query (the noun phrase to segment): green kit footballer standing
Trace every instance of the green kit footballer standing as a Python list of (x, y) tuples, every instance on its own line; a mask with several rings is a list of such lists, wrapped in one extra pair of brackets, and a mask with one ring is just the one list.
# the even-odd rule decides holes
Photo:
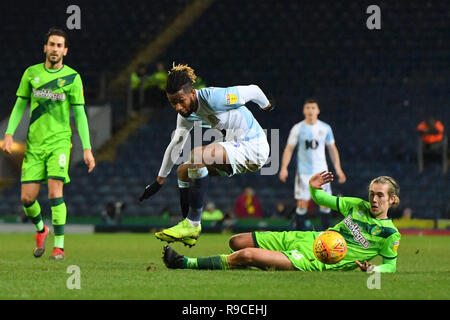
[[(198, 258), (191, 258), (180, 255), (169, 246), (164, 246), (163, 259), (168, 268), (209, 269), (230, 269), (250, 267), (257, 267), (263, 269), (312, 271), (343, 270), (351, 270), (359, 268), (363, 271), (388, 272), (396, 272), (397, 252), (401, 235), (388, 216), (388, 209), (399, 205), (399, 185), (392, 177), (384, 176), (373, 179), (369, 186), (369, 201), (352, 197), (336, 197), (328, 194), (321, 188), (325, 184), (334, 180), (333, 173), (324, 171), (313, 175), (308, 183), (312, 198), (318, 205), (324, 206), (341, 213), (345, 218), (329, 230), (338, 231), (347, 241), (347, 254), (339, 263), (329, 265), (321, 262), (315, 258), (313, 251), (313, 243), (321, 232), (309, 231), (258, 232), (238, 234), (232, 237), (229, 242), (230, 248), (236, 252), (228, 255), (220, 255)], [(369, 261), (378, 255), (382, 256), (382, 264), (377, 266), (372, 265)]]
[(35, 236), (36, 246), (32, 253), (37, 258), (42, 256), (45, 251), (45, 241), (50, 230), (43, 222), (41, 211), (37, 198), (42, 183), (48, 183), (48, 194), (52, 217), (52, 223), (54, 231), (54, 247), (51, 259), (60, 260), (65, 258), (64, 247), (64, 227), (66, 223), (67, 211), (63, 196), (63, 185), (71, 181), (68, 174), (71, 147), (70, 107), (72, 107), (76, 124), (81, 140), (84, 151), (84, 160), (90, 172), (95, 168), (95, 161), (91, 149), (88, 124), (84, 108), (85, 103), (81, 78), (76, 71), (63, 63), (63, 58), (67, 53), (68, 49), (67, 36), (63, 30), (51, 28), (46, 35), (44, 44), (45, 62), (31, 66), (24, 71), (17, 93), (17, 99), (10, 117), (2, 149), (8, 154), (12, 152), (13, 138), (14, 133), (22, 118), (26, 106), (30, 104), (30, 119), (21, 176), (21, 199), (25, 213), (35, 225), (37, 231)]

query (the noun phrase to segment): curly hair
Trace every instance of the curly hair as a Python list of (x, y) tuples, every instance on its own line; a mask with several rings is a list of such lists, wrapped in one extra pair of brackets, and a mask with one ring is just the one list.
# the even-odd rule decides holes
[(166, 84), (166, 92), (169, 94), (173, 94), (177, 92), (182, 89), (186, 92), (192, 89), (197, 77), (195, 74), (193, 69), (187, 65), (177, 64), (176, 66), (174, 61), (172, 68), (168, 73)]

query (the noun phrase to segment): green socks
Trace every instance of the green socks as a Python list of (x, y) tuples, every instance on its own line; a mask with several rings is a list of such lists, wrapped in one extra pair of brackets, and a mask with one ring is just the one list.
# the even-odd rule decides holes
[(52, 225), (53, 223), (55, 237), (54, 238), (54, 247), (64, 249), (64, 226), (66, 223), (67, 209), (63, 197), (57, 198), (49, 199), (50, 204), (52, 213)]
[(184, 257), (183, 268), (190, 269), (206, 269), (215, 270), (219, 269), (221, 270), (225, 270), (229, 269), (227, 259), (227, 255), (223, 254), (224, 255), (218, 255), (201, 258), (192, 258)]
[[(52, 213), (52, 222), (54, 229), (54, 246), (63, 249), (64, 247), (64, 226), (66, 223), (67, 210), (63, 197), (57, 198), (49, 199), (50, 204)], [(41, 209), (39, 204), (37, 200), (36, 200), (30, 204), (23, 204), (24, 209), (25, 213), (31, 220), (35, 226), (37, 231), (40, 232), (44, 230), (44, 225), (43, 220), (41, 214)]]
[(30, 204), (23, 204), (24, 211), (27, 216), (28, 217), (29, 217), (35, 226), (37, 231), (39, 232), (43, 230), (44, 229), (44, 225), (41, 214), (41, 209), (39, 204), (37, 200), (36, 200)]

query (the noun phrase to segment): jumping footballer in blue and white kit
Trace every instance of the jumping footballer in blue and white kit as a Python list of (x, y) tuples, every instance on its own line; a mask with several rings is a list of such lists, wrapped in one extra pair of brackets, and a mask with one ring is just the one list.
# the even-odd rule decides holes
[[(298, 230), (305, 230), (311, 228), (311, 223), (306, 217), (309, 201), (311, 197), (308, 184), (309, 179), (317, 172), (328, 171), (328, 167), (326, 159), (325, 146), (327, 147), (337, 175), (339, 184), (346, 182), (346, 177), (341, 167), (339, 153), (336, 146), (332, 128), (326, 123), (317, 119), (320, 112), (317, 100), (311, 99), (307, 99), (304, 104), (303, 111), (305, 119), (294, 125), (291, 130), (288, 139), (282, 158), (282, 164), (279, 176), (281, 181), (285, 182), (288, 175), (287, 169), (294, 151), (297, 147), (297, 167), (295, 179), (295, 199), (297, 200), (296, 219), (296, 226)], [(330, 209), (325, 207), (319, 207), (322, 214), (322, 220), (323, 228), (326, 229), (330, 226)], [(328, 194), (332, 194), (330, 183), (326, 183), (323, 188)]]
[(175, 134), (166, 150), (161, 168), (155, 182), (147, 187), (140, 199), (145, 199), (156, 193), (161, 187), (179, 156), (187, 139), (188, 134), (195, 124), (195, 120), (201, 120), (203, 124), (226, 133), (224, 142), (217, 142), (204, 146), (195, 148), (191, 151), (190, 160), (179, 166), (177, 171), (180, 193), (181, 207), (186, 208), (187, 214), (186, 218), (172, 228), (165, 229), (155, 234), (158, 239), (169, 242), (180, 241), (189, 246), (195, 245), (201, 231), (200, 221), (208, 189), (209, 176), (223, 176), (230, 177), (237, 174), (257, 171), (263, 167), (269, 158), (270, 149), (265, 132), (246, 106), (246, 102), (252, 102), (258, 105), (262, 110), (271, 110), (272, 106), (262, 90), (257, 85), (237, 86), (224, 88), (210, 87), (197, 90), (192, 88), (196, 77), (193, 69), (186, 65), (174, 65), (168, 74), (166, 92), (169, 102), (178, 113), (177, 126)]

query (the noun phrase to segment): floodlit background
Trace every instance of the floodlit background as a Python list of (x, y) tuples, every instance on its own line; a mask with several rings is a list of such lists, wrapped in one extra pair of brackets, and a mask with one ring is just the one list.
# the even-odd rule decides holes
[[(167, 219), (180, 217), (175, 167), (161, 191), (150, 200), (140, 204), (137, 199), (145, 187), (156, 178), (164, 152), (176, 123), (176, 113), (169, 105), (159, 86), (162, 82), (156, 73), (159, 62), (167, 72), (173, 62), (189, 64), (203, 80), (199, 85), (222, 87), (249, 84), (258, 84), (271, 100), (276, 109), (269, 114), (251, 106), (251, 110), (264, 129), (279, 129), (279, 141), (270, 140), (272, 157), (278, 153), (281, 166), (281, 156), (291, 127), (302, 119), (303, 100), (310, 97), (318, 98), (321, 111), (319, 118), (331, 125), (347, 179), (345, 184), (332, 183), (333, 194), (367, 198), (367, 186), (372, 178), (382, 175), (394, 176), (401, 186), (401, 206), (390, 214), (394, 218), (406, 217), (397, 225), (406, 228), (447, 228), (450, 211), (450, 179), (440, 154), (426, 161), (423, 172), (419, 172), (417, 124), (431, 114), (443, 123), (447, 133), (450, 123), (450, 47), (449, 36), (450, 6), (447, 1), (291, 1), (279, 0), (129, 1), (29, 1), (0, 4), (1, 38), (0, 65), (1, 136), (3, 136), (22, 74), (27, 67), (44, 61), (43, 36), (52, 25), (64, 29), (69, 34), (69, 51), (63, 62), (79, 72), (83, 81), (92, 142), (97, 165), (91, 175), (82, 161), (81, 145), (74, 125), (73, 148), (70, 174), (72, 182), (64, 187), (69, 223), (106, 225), (105, 212), (120, 212), (122, 227), (130, 224), (162, 226)], [(211, 179), (208, 200), (229, 217), (234, 217), (234, 203), (246, 187), (252, 187), (261, 204), (263, 218), (258, 218), (259, 226), (271, 229), (271, 221), (286, 229), (291, 227), (296, 159), (294, 155), (289, 168), (289, 177), (286, 183), (279, 181), (278, 174), (266, 176), (259, 173)], [(20, 200), (20, 168), (23, 149), (19, 143), (13, 156), (0, 155), (0, 218), (5, 222), (21, 222), (24, 215)], [(371, 14), (365, 12), (370, 4), (377, 4), (381, 11), (381, 29), (369, 30), (366, 24)], [(66, 9), (75, 4), (80, 10), (80, 29), (67, 29), (74, 18)], [(38, 197), (46, 219), (50, 217), (46, 185)], [(25, 142), (28, 111), (14, 138), (18, 142)], [(312, 205), (309, 214), (313, 217), (316, 230), (321, 228), (318, 210)], [(143, 78), (131, 77), (143, 63)], [(276, 213), (280, 203), (287, 207), (284, 212)], [(26, 221), (30, 233), (35, 229)]]

